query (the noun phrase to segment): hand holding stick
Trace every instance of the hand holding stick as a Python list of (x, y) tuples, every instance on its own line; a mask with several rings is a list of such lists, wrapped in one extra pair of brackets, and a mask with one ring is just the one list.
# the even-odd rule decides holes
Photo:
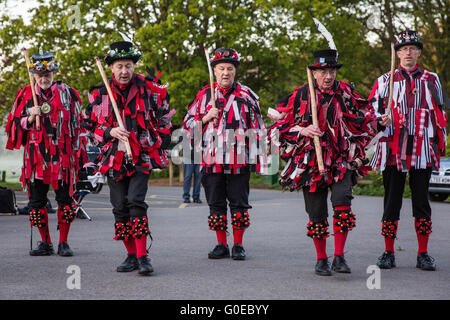
[[(23, 52), (25, 59), (26, 64), (29, 77), (30, 84), (32, 92), (33, 101), (34, 107), (38, 107), (38, 102), (35, 90), (35, 86), (34, 79), (30, 71), (29, 70), (30, 61), (27, 49), (25, 49), (24, 47)], [(39, 130), (40, 130), (40, 116), (38, 115), (36, 115), (36, 129)]]
[[(313, 125), (318, 126), (317, 108), (316, 101), (316, 95), (314, 87), (313, 79), (311, 71), (307, 66), (307, 71), (309, 88), (311, 103), (311, 113), (312, 115)], [(313, 142), (314, 140), (315, 151), (316, 153), (319, 172), (322, 176), (326, 174), (324, 167), (322, 151), (320, 144), (319, 136), (315, 135), (314, 134)]]
[[(104, 83), (107, 90), (108, 95), (111, 101), (116, 118), (120, 128), (124, 130), (126, 130), (123, 123), (119, 110), (110, 86), (106, 75), (101, 64), (100, 58), (96, 58), (96, 63), (101, 74)], [(126, 150), (127, 154), (127, 159), (128, 161), (132, 161), (132, 153), (130, 145), (128, 139), (123, 143), (125, 143)]]

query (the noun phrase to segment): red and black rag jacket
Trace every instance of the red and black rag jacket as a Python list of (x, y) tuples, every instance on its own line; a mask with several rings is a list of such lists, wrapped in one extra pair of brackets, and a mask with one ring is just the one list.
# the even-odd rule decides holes
[(22, 174), (20, 178), (24, 188), (36, 179), (40, 179), (46, 184), (50, 184), (54, 189), (58, 189), (58, 181), (60, 180), (70, 185), (70, 195), (73, 195), (75, 185), (78, 180), (78, 171), (87, 160), (86, 149), (86, 139), (80, 135), (82, 131), (81, 124), (83, 117), (81, 109), (82, 102), (77, 91), (66, 84), (58, 81), (52, 84), (50, 88), (44, 91), (35, 83), (35, 90), (39, 106), (46, 102), (52, 107), (50, 113), (40, 115), (40, 131), (36, 127), (36, 122), (29, 124), (27, 120), (28, 116), (28, 108), (34, 107), (31, 86), (29, 85), (20, 90), (16, 96), (13, 108), (7, 119), (6, 131), (8, 137), (6, 148), (10, 150), (24, 148)]
[[(109, 82), (125, 128), (129, 133), (129, 141), (132, 153), (132, 164), (136, 170), (149, 174), (153, 168), (165, 168), (168, 163), (168, 155), (166, 149), (170, 143), (170, 137), (172, 124), (170, 119), (174, 112), (169, 110), (169, 97), (166, 87), (161, 85), (138, 74), (134, 74), (129, 84), (125, 86), (118, 84), (113, 77)], [(105, 86), (104, 84), (94, 88), (89, 97), (90, 103), (87, 107), (86, 118), (83, 125), (90, 133), (90, 137), (95, 145), (101, 146), (102, 151), (97, 160), (100, 172), (113, 178), (117, 181), (121, 180), (124, 176), (131, 175), (134, 171), (127, 170), (126, 165), (127, 158), (125, 145), (117, 139), (110, 135), (111, 129), (119, 126)]]
[(280, 184), (284, 189), (292, 191), (307, 187), (313, 192), (318, 188), (326, 187), (341, 180), (347, 171), (351, 170), (358, 176), (367, 175), (368, 169), (365, 148), (375, 134), (375, 130), (372, 126), (371, 122), (376, 120), (372, 106), (365, 100), (347, 83), (340, 81), (336, 81), (330, 90), (323, 90), (315, 86), (319, 127), (323, 134), (320, 139), (325, 170), (325, 176), (319, 173), (313, 139), (288, 130), (295, 126), (306, 127), (312, 124), (311, 104), (309, 96), (309, 88), (308, 84), (298, 87), (288, 96), (278, 102), (277, 111), (288, 113), (283, 120), (272, 125), (268, 134), (268, 142), (280, 147), (280, 154), (286, 165), (280, 174)]
[(229, 88), (225, 89), (218, 86), (216, 82), (214, 83), (216, 102), (216, 106), (219, 110), (219, 118), (217, 122), (213, 121), (203, 124), (202, 119), (212, 107), (211, 100), (211, 86), (208, 85), (198, 92), (194, 100), (189, 104), (187, 113), (184, 119), (183, 127), (190, 135), (191, 140), (199, 139), (191, 142), (194, 147), (194, 152), (199, 153), (200, 163), (205, 173), (238, 174), (248, 172), (256, 172), (261, 173), (266, 166), (265, 141), (266, 128), (262, 119), (258, 96), (247, 86), (236, 82)]
[[(444, 108), (444, 101), (442, 88), (437, 74), (424, 70), (417, 65), (409, 71), (399, 66), (394, 72), (391, 114), (392, 125), (386, 128), (383, 135), (378, 141), (371, 163), (373, 170), (384, 170), (387, 165), (396, 166), (399, 171), (407, 172), (410, 168), (421, 169), (431, 167), (435, 170), (439, 169), (441, 156), (445, 155), (447, 117)], [(369, 97), (369, 101), (378, 115), (385, 113), (389, 98), (389, 82), (391, 77), (389, 72), (379, 77), (376, 81)]]

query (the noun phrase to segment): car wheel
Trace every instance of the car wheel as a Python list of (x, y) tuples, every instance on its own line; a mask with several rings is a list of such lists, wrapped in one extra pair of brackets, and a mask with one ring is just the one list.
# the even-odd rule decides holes
[(430, 199), (433, 201), (445, 201), (447, 199), (448, 195), (449, 194), (443, 193), (430, 193), (429, 196), (430, 194)]

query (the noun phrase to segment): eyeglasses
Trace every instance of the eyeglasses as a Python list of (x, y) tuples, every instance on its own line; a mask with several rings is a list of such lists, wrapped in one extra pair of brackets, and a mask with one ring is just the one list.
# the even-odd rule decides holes
[(335, 76), (337, 72), (337, 70), (335, 69), (330, 69), (326, 70), (322, 69), (319, 69), (318, 72), (321, 76), (329, 75), (331, 76)]
[(417, 47), (412, 47), (408, 48), (405, 47), (401, 48), (397, 51), (404, 53), (409, 52), (415, 52), (419, 50)]

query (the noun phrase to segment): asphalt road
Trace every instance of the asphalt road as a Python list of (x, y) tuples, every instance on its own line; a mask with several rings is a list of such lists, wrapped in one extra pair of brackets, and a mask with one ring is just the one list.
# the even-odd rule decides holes
[[(177, 187), (150, 187), (148, 194), (150, 227), (154, 240), (149, 254), (155, 271), (151, 277), (141, 277), (136, 273), (116, 273), (115, 268), (126, 256), (123, 244), (113, 240), (113, 220), (107, 187), (100, 194), (87, 196), (83, 203), (93, 221), (78, 219), (72, 225), (69, 242), (76, 255), (72, 257), (33, 257), (28, 254), (30, 246), (30, 229), (27, 216), (0, 216), (0, 300), (56, 299), (61, 300), (97, 299), (202, 300), (238, 300), (369, 299), (422, 299), (441, 300), (450, 298), (450, 252), (449, 247), (450, 203), (432, 203), (433, 215), (433, 232), (430, 239), (429, 252), (436, 260), (438, 268), (434, 273), (415, 269), (417, 244), (413, 223), (410, 200), (404, 200), (396, 245), (397, 269), (379, 271), (372, 269), (384, 248), (384, 242), (380, 234), (380, 224), (382, 199), (377, 197), (356, 196), (352, 205), (357, 217), (357, 227), (349, 234), (345, 254), (352, 273), (321, 277), (314, 274), (315, 254), (312, 240), (305, 235), (307, 219), (304, 209), (302, 194), (251, 189), (251, 227), (245, 232), (244, 243), (247, 253), (247, 261), (221, 260), (209, 260), (206, 255), (216, 244), (215, 233), (207, 228), (208, 208), (206, 204), (182, 204), (181, 189)], [(57, 244), (56, 215), (50, 215), (50, 229), (53, 242)], [(17, 192), (18, 206), (24, 206), (27, 202), (25, 193)], [(328, 243), (328, 255), (332, 257), (334, 245), (331, 237)], [(35, 227), (33, 232), (34, 246), (40, 235)], [(55, 208), (54, 194), (50, 193), (50, 198)], [(232, 235), (228, 243), (232, 245)]]

